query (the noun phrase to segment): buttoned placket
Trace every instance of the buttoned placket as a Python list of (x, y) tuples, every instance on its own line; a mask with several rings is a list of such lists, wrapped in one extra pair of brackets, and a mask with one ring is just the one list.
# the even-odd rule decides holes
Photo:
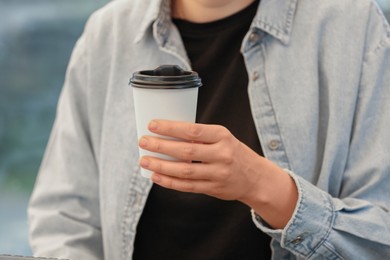
[(247, 35), (243, 41), (242, 50), (249, 77), (249, 82), (248, 91), (252, 113), (257, 131), (263, 150), (265, 156), (277, 163), (280, 167), (289, 168), (288, 160), (283, 145), (282, 139), (276, 119), (275, 111), (272, 105), (268, 82), (266, 82), (265, 67), (265, 49), (263, 45), (263, 42), (266, 37), (273, 37), (254, 27)]

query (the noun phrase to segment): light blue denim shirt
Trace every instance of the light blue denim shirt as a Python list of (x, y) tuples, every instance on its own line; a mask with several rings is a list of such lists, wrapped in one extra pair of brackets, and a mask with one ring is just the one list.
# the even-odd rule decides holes
[[(254, 225), (272, 237), (273, 259), (386, 259), (390, 256), (390, 28), (376, 4), (371, 0), (262, 0), (251, 27), (243, 41), (241, 49), (249, 77), (248, 89), (252, 113), (265, 156), (289, 172), (298, 187), (299, 200), (292, 218), (283, 230), (270, 229), (253, 213)], [(162, 0), (117, 0), (95, 13), (90, 19), (73, 53), (58, 106), (56, 119), (29, 208), (31, 244), (37, 256), (52, 256), (77, 260), (98, 259), (131, 259), (137, 223), (142, 213), (152, 183), (139, 175), (137, 140), (131, 89), (127, 82), (134, 71), (154, 68), (162, 64), (177, 64), (187, 69), (191, 67), (178, 31), (171, 22), (169, 2)]]

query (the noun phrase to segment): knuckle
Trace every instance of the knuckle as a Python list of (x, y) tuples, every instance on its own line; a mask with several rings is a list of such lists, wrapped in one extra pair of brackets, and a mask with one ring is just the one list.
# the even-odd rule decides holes
[(183, 169), (183, 174), (185, 177), (192, 176), (194, 174), (194, 170), (192, 164), (190, 163), (186, 163)]
[(229, 139), (231, 137), (231, 133), (227, 128), (223, 126), (219, 126), (218, 130), (217, 131), (217, 135), (219, 136), (220, 140), (227, 139)]
[(185, 145), (182, 151), (182, 158), (185, 160), (191, 160), (191, 159), (194, 155), (196, 152), (196, 151), (195, 147), (193, 143), (189, 143)]
[(234, 160), (234, 155), (233, 151), (229, 149), (225, 149), (222, 153), (221, 151), (220, 157), (221, 155), (221, 161), (225, 164), (229, 165), (233, 164)]
[(190, 124), (188, 128), (187, 134), (190, 140), (196, 139), (200, 137), (202, 132), (202, 130), (200, 126), (201, 125), (195, 124)]
[(218, 175), (221, 180), (225, 180), (229, 178), (230, 174), (230, 170), (227, 168), (223, 167), (219, 170), (219, 174)]

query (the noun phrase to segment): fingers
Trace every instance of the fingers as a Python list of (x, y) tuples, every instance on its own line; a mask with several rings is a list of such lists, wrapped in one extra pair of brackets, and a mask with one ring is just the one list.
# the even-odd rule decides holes
[(164, 154), (178, 159), (184, 161), (199, 161), (206, 162), (211, 161), (216, 159), (218, 154), (218, 148), (211, 145), (201, 143), (187, 142), (178, 141), (174, 140), (170, 140), (162, 138), (149, 136), (143, 136), (139, 142), (139, 146), (143, 149), (153, 152)]
[[(152, 120), (148, 126), (149, 130), (158, 136), (144, 136), (140, 139), (139, 144), (140, 148), (152, 152), (163, 154), (179, 160), (177, 161), (171, 161), (151, 156), (144, 156), (140, 162), (140, 166), (153, 172), (152, 181), (163, 187), (180, 191), (197, 193), (201, 193), (220, 198), (234, 199), (234, 192), (228, 186), (236, 185), (236, 179), (234, 178), (241, 169), (237, 164), (237, 152), (239, 155), (241, 148), (241, 144), (224, 126), (198, 124), (183, 122), (163, 120)], [(200, 163), (190, 163), (198, 160)]]
[(154, 157), (144, 156), (140, 162), (140, 166), (151, 171), (168, 176), (189, 180), (206, 180), (210, 179), (213, 175), (212, 173), (216, 171), (207, 165), (202, 163), (181, 162), (164, 160)]
[(208, 172), (211, 170), (202, 163), (180, 162), (168, 161), (153, 157), (144, 156), (140, 162), (141, 167), (150, 170), (155, 173), (152, 176), (152, 181), (157, 184), (163, 187), (183, 192), (200, 193), (208, 193), (216, 189), (212, 189), (212, 182), (206, 179), (213, 175)]
[(221, 126), (217, 125), (213, 125), (197, 124), (184, 122), (163, 120), (152, 120), (149, 125), (148, 128), (150, 131), (160, 135), (169, 136), (190, 141), (200, 142), (207, 143), (215, 143), (219, 141), (231, 133), (225, 128)]
[(208, 194), (214, 190), (211, 182), (204, 180), (193, 180), (177, 178), (165, 175), (157, 174), (159, 173), (154, 173), (152, 176), (152, 181), (157, 184), (168, 189), (171, 189), (183, 192), (199, 193)]

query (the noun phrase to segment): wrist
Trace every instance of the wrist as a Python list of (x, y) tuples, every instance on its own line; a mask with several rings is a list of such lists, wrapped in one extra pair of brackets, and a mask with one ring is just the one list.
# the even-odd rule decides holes
[(256, 178), (254, 178), (254, 184), (252, 187), (240, 201), (252, 208), (260, 217), (272, 227), (280, 229), (284, 228), (285, 226), (291, 218), (295, 209), (298, 198), (298, 193), (296, 185), (294, 181), (289, 174), (272, 162), (261, 156), (258, 161), (259, 166), (257, 167)]

